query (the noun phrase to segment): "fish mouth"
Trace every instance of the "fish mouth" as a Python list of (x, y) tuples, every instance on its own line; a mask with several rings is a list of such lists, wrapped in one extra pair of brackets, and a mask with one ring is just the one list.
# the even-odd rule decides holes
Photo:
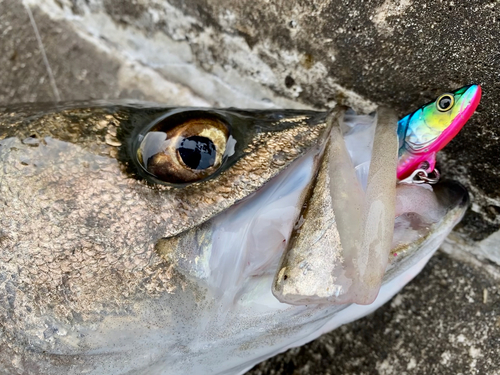
[[(370, 159), (365, 160), (357, 154), (362, 142), (360, 133), (372, 131), (373, 124), (358, 124), (351, 128), (351, 132), (344, 135), (344, 139), (355, 138), (345, 144), (357, 145), (349, 150), (352, 165), (345, 161), (339, 163), (340, 153), (329, 151), (329, 167), (320, 169), (311, 197), (300, 215), (306, 219), (300, 230), (294, 230), (275, 277), (273, 285), (273, 294), (282, 302), (298, 305), (325, 304), (370, 304), (375, 300), (382, 284), (409, 270), (436, 250), (455, 225), (461, 220), (468, 203), (467, 191), (459, 185), (451, 183), (442, 183), (437, 186), (396, 184), (391, 168), (395, 168), (395, 163), (391, 164), (391, 153), (379, 148), (391, 148), (391, 132), (385, 133), (382, 143), (379, 128), (396, 124), (394, 118), (386, 123), (388, 113), (381, 115), (375, 130)], [(354, 167), (358, 179), (350, 178), (348, 169)], [(356, 185), (361, 185), (364, 191), (359, 193)], [(338, 140), (331, 138), (329, 146), (333, 145)], [(362, 128), (359, 132), (353, 131), (358, 125)], [(339, 183), (334, 180), (346, 180)]]
[[(343, 212), (332, 212), (330, 191), (326, 184), (339, 176), (329, 169), (328, 153), (333, 139), (326, 137), (319, 145), (295, 161), (256, 192), (234, 205), (191, 233), (184, 233), (180, 245), (176, 241), (176, 247), (184, 249), (183, 255), (161, 248), (171, 248), (171, 239), (160, 240), (159, 252), (183, 274), (208, 288), (214, 298), (220, 302), (223, 309), (230, 309), (237, 305), (249, 306), (264, 305), (271, 309), (282, 309), (290, 305), (318, 305), (359, 303), (370, 304), (356, 297), (359, 287), (353, 280), (358, 271), (355, 258), (351, 267), (347, 264), (342, 230), (337, 227)], [(463, 215), (468, 205), (467, 191), (458, 183), (442, 181), (433, 186), (399, 185), (395, 188), (393, 226), (389, 248), (385, 248), (385, 260), (379, 284), (370, 286), (373, 301), (380, 286), (409, 270), (420, 261), (435, 251)], [(357, 116), (347, 112), (342, 125), (344, 140), (359, 184), (366, 190), (374, 133), (372, 116)], [(200, 246), (199, 238), (211, 239)], [(317, 190), (323, 195), (314, 197)], [(290, 262), (291, 252), (295, 258)]]
[[(432, 193), (436, 199), (431, 198), (434, 204), (431, 209), (423, 207), (418, 203), (406, 208), (404, 213), (395, 218), (395, 234), (384, 281), (387, 282), (402, 274), (419, 261), (430, 255), (438, 248), (454, 227), (463, 217), (470, 204), (470, 197), (465, 187), (458, 182), (451, 180), (442, 180), (432, 187)], [(425, 189), (430, 193), (429, 187), (409, 186), (402, 186), (403, 189)], [(403, 231), (397, 229), (402, 226)], [(405, 191), (399, 195), (405, 195)], [(405, 235), (398, 238), (401, 234)]]

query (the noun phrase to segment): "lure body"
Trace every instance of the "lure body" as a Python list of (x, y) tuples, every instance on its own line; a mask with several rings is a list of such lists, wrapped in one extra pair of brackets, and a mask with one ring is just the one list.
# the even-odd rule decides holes
[(436, 100), (421, 107), (414, 112), (406, 116), (398, 122), (399, 152), (399, 161), (397, 171), (397, 176), (400, 180), (407, 177), (418, 168), (422, 168), (431, 173), (434, 169), (437, 152), (443, 148), (455, 137), (477, 108), (481, 97), (481, 87), (477, 85), (469, 85), (461, 88), (451, 93), (443, 94)]

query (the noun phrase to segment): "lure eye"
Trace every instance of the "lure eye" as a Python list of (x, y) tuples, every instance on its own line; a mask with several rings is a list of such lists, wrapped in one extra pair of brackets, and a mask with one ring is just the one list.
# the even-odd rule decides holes
[(182, 118), (177, 121), (171, 118), (167, 118), (151, 128), (143, 137), (137, 152), (137, 160), (143, 169), (158, 180), (169, 183), (186, 183), (198, 181), (207, 178), (217, 171), (222, 164), (226, 154), (227, 143), (229, 138), (229, 128), (223, 121), (214, 117), (196, 117), (194, 118)]
[(442, 112), (445, 112), (449, 110), (453, 107), (454, 103), (454, 96), (451, 94), (443, 94), (437, 99), (436, 104), (437, 109)]

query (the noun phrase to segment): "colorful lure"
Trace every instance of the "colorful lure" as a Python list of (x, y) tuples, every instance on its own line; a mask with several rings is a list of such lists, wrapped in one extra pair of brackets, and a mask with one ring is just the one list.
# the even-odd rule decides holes
[(443, 94), (435, 101), (427, 104), (402, 119), (398, 123), (399, 151), (399, 161), (397, 171), (397, 176), (400, 180), (408, 177), (417, 169), (423, 169), (429, 173), (434, 171), (437, 152), (443, 148), (455, 137), (477, 108), (481, 97), (481, 87), (477, 85), (469, 85), (452, 92)]

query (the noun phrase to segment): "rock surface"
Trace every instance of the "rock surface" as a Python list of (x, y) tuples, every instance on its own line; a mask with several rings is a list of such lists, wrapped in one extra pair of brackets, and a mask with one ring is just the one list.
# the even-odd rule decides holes
[[(493, 1), (434, 1), (390, 0), (367, 2), (342, 0), (297, 2), (188, 0), (184, 1), (124, 0), (27, 0), (23, 3), (10, 0), (0, 0), (0, 64), (0, 102), (43, 101), (125, 98), (160, 101), (174, 105), (207, 105), (249, 107), (303, 107), (326, 108), (337, 102), (350, 105), (361, 111), (372, 111), (376, 103), (392, 105), (402, 115), (449, 89), (472, 83), (483, 85), (483, 99), (476, 114), (452, 143), (441, 153), (438, 166), (444, 175), (465, 183), (472, 194), (473, 204), (466, 217), (444, 248), (448, 254), (433, 259), (425, 271), (387, 306), (369, 317), (257, 366), (251, 374), (384, 374), (457, 373), (498, 374), (500, 363), (500, 298), (498, 288), (500, 257), (500, 174), (499, 111), (500, 91), (498, 37), (500, 29), (500, 3)], [(34, 25), (41, 35), (38, 41)]]

